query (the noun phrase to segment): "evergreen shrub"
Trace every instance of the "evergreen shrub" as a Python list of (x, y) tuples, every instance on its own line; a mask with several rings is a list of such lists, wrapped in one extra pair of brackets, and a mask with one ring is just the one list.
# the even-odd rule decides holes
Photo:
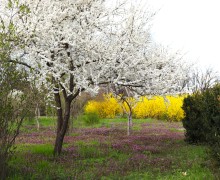
[(185, 98), (183, 104), (183, 109), (185, 113), (185, 116), (183, 120), (183, 125), (186, 130), (185, 137), (186, 135), (186, 141), (190, 143), (205, 143), (211, 146), (214, 157), (220, 161), (220, 84), (216, 84), (213, 88), (210, 88), (202, 92), (197, 92)]

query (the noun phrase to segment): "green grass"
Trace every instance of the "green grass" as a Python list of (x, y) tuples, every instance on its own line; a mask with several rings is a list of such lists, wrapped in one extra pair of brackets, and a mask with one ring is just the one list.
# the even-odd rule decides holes
[(189, 145), (183, 142), (181, 148), (177, 149), (173, 149), (173, 151), (163, 155), (175, 160), (174, 171), (169, 172), (164, 175), (163, 177), (157, 179), (199, 179), (197, 180), (204, 179), (214, 179), (214, 177), (212, 173), (208, 168), (203, 166), (203, 163), (207, 161), (208, 157), (209, 158), (207, 153), (208, 149), (207, 147), (203, 146), (201, 146)]
[[(122, 124), (127, 125), (127, 118), (111, 119), (101, 119), (98, 123), (90, 125), (88, 125), (80, 118), (76, 119), (72, 119), (72, 126), (78, 128), (86, 128), (90, 127), (95, 128), (106, 127), (110, 128), (111, 127), (117, 127)], [(155, 123), (156, 121), (156, 120), (149, 118), (147, 119), (133, 119), (134, 126), (133, 128), (138, 130), (140, 129), (140, 125), (144, 123)]]
[[(50, 117), (42, 116), (38, 118), (40, 126), (41, 127), (57, 126), (56, 125), (56, 117)], [(25, 119), (23, 123), (23, 126), (37, 126), (37, 124), (36, 119), (32, 118), (34, 119)]]
[(41, 144), (39, 145), (29, 145), (29, 147), (27, 147), (29, 151), (31, 151), (32, 154), (38, 154), (48, 156), (52, 156), (53, 154), (53, 145), (49, 144)]
[[(87, 124), (82, 120), (81, 115), (80, 117), (75, 119), (71, 119), (71, 121), (72, 127), (77, 128), (85, 128), (92, 127), (96, 128), (103, 127), (109, 127), (116, 126), (123, 123), (126, 125), (127, 121), (128, 121), (127, 118), (110, 119), (106, 118), (107, 119), (101, 119), (98, 123), (94, 124)], [(39, 119), (40, 127), (55, 127), (56, 125), (56, 117), (52, 117), (41, 116)], [(149, 118), (147, 119), (134, 119), (132, 120), (135, 126), (136, 125), (140, 125), (144, 123), (154, 123), (158, 120), (156, 120)], [(36, 120), (34, 119), (26, 119), (23, 124), (24, 128), (26, 126), (37, 126)]]
[[(142, 154), (149, 158), (149, 163), (141, 159), (137, 161), (129, 160), (135, 153), (129, 149), (127, 151), (123, 151), (115, 149), (111, 146), (117, 141), (120, 145), (120, 138), (121, 134), (110, 134), (105, 136), (98, 134), (86, 134), (87, 130), (104, 127), (110, 129), (118, 128), (126, 130), (127, 119), (101, 119), (100, 122), (94, 125), (87, 125), (78, 119), (73, 121), (74, 131), (69, 133), (69, 137), (73, 138), (73, 141), (69, 141), (64, 144), (64, 149), (73, 147), (73, 151), (65, 152), (59, 157), (53, 158), (53, 144), (26, 144), (28, 143), (18, 144), (15, 156), (11, 159), (10, 164), (11, 167), (9, 179), (94, 179), (126, 179), (137, 180), (142, 179), (175, 180), (184, 179), (188, 180), (217, 179), (209, 165), (212, 161), (208, 152), (208, 148), (202, 145), (198, 146), (186, 144), (183, 139), (178, 139), (172, 142), (167, 142), (168, 147), (157, 153), (153, 153), (149, 151), (143, 151)], [(134, 130), (140, 137), (143, 123), (151, 125), (160, 124), (161, 121), (150, 119), (133, 119)], [(40, 117), (40, 121), (41, 127), (46, 128), (54, 127), (55, 118)], [(166, 127), (172, 132), (182, 133), (179, 130), (173, 127), (169, 127), (169, 123), (165, 123), (162, 127)], [(165, 165), (163, 164), (163, 160), (171, 160), (171, 164)], [(25, 122), (24, 128), (31, 126), (30, 122)], [(23, 131), (28, 135), (32, 131)], [(107, 139), (101, 139), (105, 137)]]

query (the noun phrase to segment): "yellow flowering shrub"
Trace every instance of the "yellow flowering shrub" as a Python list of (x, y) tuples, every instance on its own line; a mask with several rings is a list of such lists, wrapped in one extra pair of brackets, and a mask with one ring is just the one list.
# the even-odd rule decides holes
[(100, 117), (105, 118), (113, 118), (122, 111), (120, 105), (117, 100), (117, 99), (112, 96), (111, 94), (106, 94), (108, 95), (104, 95), (104, 100), (102, 101), (96, 101), (92, 100), (87, 103), (85, 107), (85, 113), (97, 113)]
[(137, 103), (137, 102), (138, 101), (133, 98), (130, 97), (125, 100), (128, 102), (128, 104), (126, 102), (124, 102), (120, 100), (118, 100), (119, 103), (122, 111), (124, 111), (124, 113), (129, 113), (130, 111), (130, 110), (128, 106), (129, 103), (130, 108), (131, 106), (132, 110), (133, 113), (133, 110)]
[(109, 95), (104, 95), (104, 102), (101, 102), (101, 104), (105, 105), (101, 108), (103, 108), (103, 111), (105, 115), (105, 117), (109, 118), (113, 118), (118, 114), (121, 112), (121, 108), (119, 103), (118, 102), (116, 98), (114, 98), (111, 94)]
[(154, 118), (161, 118), (166, 111), (166, 106), (164, 102), (164, 98), (160, 96), (155, 96), (149, 99), (146, 97), (141, 97), (139, 102), (137, 104), (133, 111), (136, 118), (145, 118), (149, 117)]
[(184, 97), (185, 96), (176, 96), (178, 97), (172, 96), (167, 96), (168, 101), (165, 103), (167, 103), (167, 107), (166, 114), (168, 120), (173, 121), (179, 121), (183, 119), (184, 117), (184, 112), (182, 108)]
[(86, 105), (84, 111), (85, 109), (85, 113), (96, 113), (100, 115), (100, 111), (99, 113), (100, 107), (99, 108), (100, 104), (98, 101), (90, 100), (92, 101), (88, 101), (88, 103)]
[[(180, 121), (182, 120), (184, 116), (184, 112), (181, 107), (182, 107), (183, 103), (184, 96), (165, 96), (167, 97), (159, 96), (154, 96), (149, 98), (147, 97), (141, 97), (138, 101), (134, 100), (136, 99), (130, 98), (127, 100), (132, 107), (133, 109), (133, 116), (136, 118), (150, 118), (165, 119), (171, 121)], [(128, 108), (126, 103), (122, 104), (120, 101), (111, 94), (106, 94), (108, 95), (104, 95), (104, 100), (102, 101), (89, 101), (85, 107), (85, 112), (88, 113), (93, 112), (97, 113), (100, 117), (105, 118), (115, 118), (116, 115), (122, 115), (123, 113), (123, 107), (127, 112)]]

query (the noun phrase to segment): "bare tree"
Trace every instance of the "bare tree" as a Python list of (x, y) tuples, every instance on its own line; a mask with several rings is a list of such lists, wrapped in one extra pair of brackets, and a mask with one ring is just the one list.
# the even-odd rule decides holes
[(192, 76), (190, 81), (191, 85), (193, 92), (200, 91), (204, 91), (208, 89), (209, 88), (213, 87), (216, 83), (220, 82), (219, 75), (218, 73), (211, 68), (209, 68), (204, 71), (196, 69), (192, 72)]

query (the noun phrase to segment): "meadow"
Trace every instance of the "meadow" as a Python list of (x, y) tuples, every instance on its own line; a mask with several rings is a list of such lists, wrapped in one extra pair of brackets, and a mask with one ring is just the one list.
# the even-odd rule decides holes
[(94, 125), (86, 125), (81, 119), (70, 121), (72, 122), (64, 141), (63, 152), (60, 157), (53, 158), (53, 147), (55, 136), (56, 127), (55, 118), (49, 117), (40, 117), (40, 129), (38, 132), (34, 120), (26, 120), (16, 141), (16, 151), (15, 155), (10, 161), (10, 175), (7, 179), (89, 179), (101, 179), (105, 180), (110, 179), (159, 179), (163, 180), (190, 179), (218, 179), (218, 172), (215, 171), (214, 162), (210, 157), (208, 146), (200, 145), (190, 145), (184, 142), (184, 129), (181, 122), (167, 122), (150, 119), (133, 119), (133, 134), (127, 137), (126, 132), (127, 119), (103, 119), (98, 123)]

